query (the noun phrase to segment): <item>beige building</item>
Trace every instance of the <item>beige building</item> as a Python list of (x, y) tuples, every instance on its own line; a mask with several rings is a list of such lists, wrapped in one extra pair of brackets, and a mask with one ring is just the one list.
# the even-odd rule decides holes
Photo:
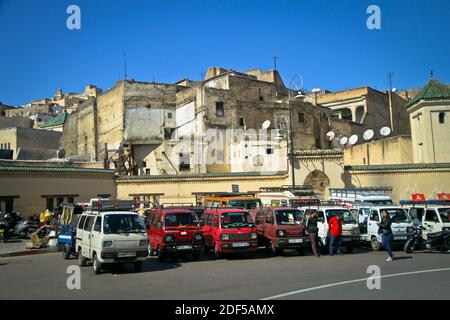
[(0, 129), (0, 149), (7, 149), (13, 151), (13, 159), (32, 160), (44, 160), (57, 157), (57, 152), (59, 148), (59, 140), (61, 136), (61, 132), (41, 130), (30, 128), (11, 127)]
[(415, 163), (450, 163), (450, 149), (448, 141), (450, 134), (450, 88), (435, 79), (430, 79), (426, 86), (411, 100), (410, 100), (406, 106), (410, 116), (412, 141), (413, 141), (412, 148), (414, 160)]
[(12, 210), (16, 210), (27, 216), (38, 213), (46, 209), (53, 210), (59, 203), (89, 202), (90, 199), (100, 195), (107, 196), (116, 197), (116, 188), (114, 182), (114, 171), (110, 170), (55, 166), (50, 167), (48, 163), (46, 167), (37, 166), (33, 163), (24, 164), (17, 166), (15, 162), (0, 161), (0, 212), (9, 212)]

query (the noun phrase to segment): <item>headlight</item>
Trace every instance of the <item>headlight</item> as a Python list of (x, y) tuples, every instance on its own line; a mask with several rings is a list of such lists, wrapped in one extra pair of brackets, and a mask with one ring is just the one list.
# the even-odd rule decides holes
[(227, 234), (221, 234), (220, 236), (221, 240), (229, 240), (229, 235)]
[(109, 248), (114, 247), (114, 242), (112, 241), (103, 241), (103, 248)]
[(278, 230), (277, 232), (277, 236), (280, 237), (286, 237), (286, 232), (283, 230)]
[(140, 240), (139, 242), (139, 246), (143, 246), (143, 247), (147, 246), (147, 242), (148, 244), (147, 240)]
[(257, 233), (253, 232), (251, 233), (250, 234), (250, 239), (257, 239)]
[(164, 237), (164, 241), (169, 243), (174, 241), (175, 239), (173, 235), (167, 235)]
[(196, 234), (194, 237), (195, 240), (197, 241), (201, 241), (202, 239), (202, 235), (200, 234)]
[(414, 228), (413, 227), (409, 227), (406, 229), (407, 233), (413, 233), (414, 232)]

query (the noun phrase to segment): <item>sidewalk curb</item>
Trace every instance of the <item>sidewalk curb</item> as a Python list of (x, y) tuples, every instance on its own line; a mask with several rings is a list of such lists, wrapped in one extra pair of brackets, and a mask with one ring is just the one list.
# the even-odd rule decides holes
[(59, 249), (55, 248), (46, 248), (44, 249), (30, 249), (23, 251), (19, 251), (7, 253), (0, 253), (0, 257), (10, 257), (23, 256), (39, 254), (52, 253), (57, 253)]

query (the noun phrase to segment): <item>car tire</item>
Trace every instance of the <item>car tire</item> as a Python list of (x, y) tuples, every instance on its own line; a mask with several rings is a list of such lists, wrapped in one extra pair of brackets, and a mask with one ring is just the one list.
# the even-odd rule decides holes
[(141, 272), (143, 268), (143, 261), (138, 261), (133, 263), (134, 272)]
[(410, 254), (413, 253), (415, 246), (415, 240), (413, 239), (408, 240), (405, 244), (404, 247), (405, 254), (406, 253)]
[(71, 254), (71, 250), (72, 250), (70, 246), (71, 245), (66, 244), (62, 246), (62, 251), (63, 259), (68, 260), (70, 258)]
[(214, 257), (217, 259), (219, 259), (223, 258), (223, 254), (219, 252), (218, 245), (216, 244), (218, 243), (214, 244)]
[(161, 251), (160, 247), (158, 245), (156, 252), (157, 257), (158, 261), (163, 262), (166, 260), (166, 255), (165, 253)]
[(380, 251), (381, 249), (381, 245), (378, 240), (374, 235), (371, 239), (371, 246), (373, 251)]
[(86, 266), (87, 259), (86, 258), (82, 256), (82, 252), (81, 247), (78, 251), (78, 262), (79, 266), (84, 267), (82, 266)]
[(274, 246), (272, 241), (268, 241), (270, 242), (266, 245), (266, 254), (270, 257), (274, 257), (278, 253), (275, 247)]
[(97, 256), (98, 255), (94, 253), (92, 263), (93, 270), (95, 274), (100, 274), (102, 271), (102, 263), (98, 261)]
[(195, 261), (199, 261), (201, 257), (202, 253), (202, 251), (197, 251), (193, 252), (193, 260)]

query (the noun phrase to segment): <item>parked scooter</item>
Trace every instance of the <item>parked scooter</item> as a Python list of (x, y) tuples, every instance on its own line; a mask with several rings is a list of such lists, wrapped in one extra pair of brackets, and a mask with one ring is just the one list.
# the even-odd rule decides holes
[(21, 221), (15, 226), (14, 234), (23, 239), (29, 239), (31, 234), (35, 232), (39, 229), (39, 220), (35, 219), (32, 217), (28, 218)]
[(448, 230), (428, 234), (428, 238), (426, 241), (422, 236), (422, 230), (426, 230), (422, 225), (417, 225), (414, 232), (413, 236), (405, 243), (404, 248), (405, 253), (411, 253), (415, 250), (428, 250), (439, 251), (444, 252), (450, 250), (450, 233)]
[(18, 214), (18, 213), (13, 211), (13, 212), (4, 215), (4, 220), (1, 222), (0, 229), (4, 231), (2, 233), (3, 243), (7, 243), (9, 239), (16, 238), (20, 236), (17, 232), (17, 228), (16, 228), (21, 221), (25, 219)]

